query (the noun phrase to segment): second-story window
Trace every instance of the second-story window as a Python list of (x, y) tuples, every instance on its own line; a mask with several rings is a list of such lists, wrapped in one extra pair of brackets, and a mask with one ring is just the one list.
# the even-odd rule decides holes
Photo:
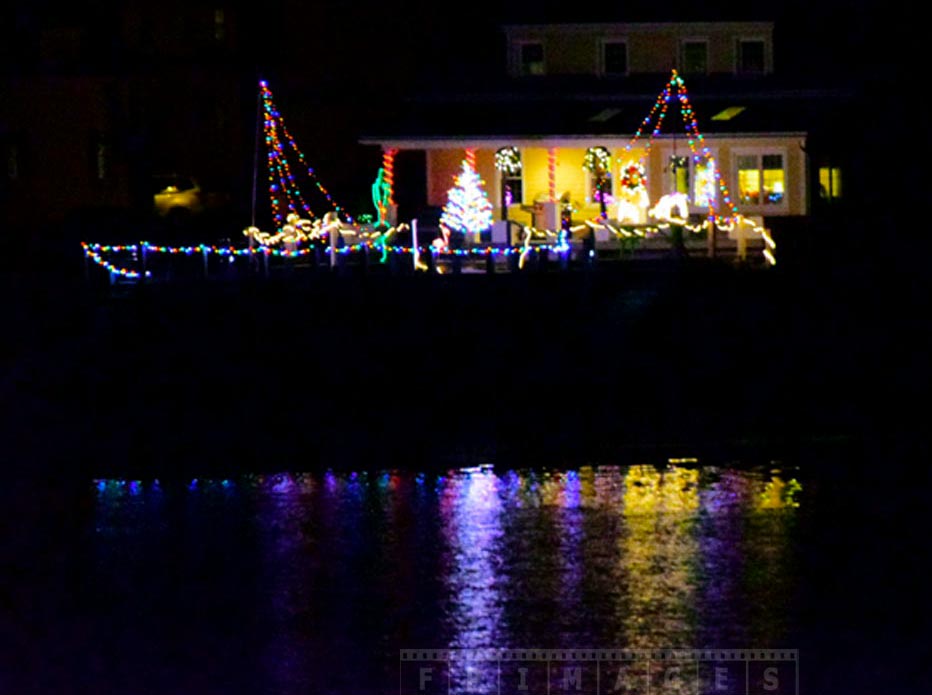
[(741, 74), (762, 74), (765, 70), (765, 45), (763, 40), (759, 39), (743, 39), (738, 41), (737, 60), (737, 72)]
[(686, 74), (695, 75), (703, 75), (707, 73), (708, 69), (708, 43), (704, 41), (689, 40), (682, 43), (681, 67), (682, 71)]
[(602, 59), (601, 64), (603, 75), (626, 75), (628, 71), (628, 65), (627, 44), (623, 41), (606, 41), (602, 43)]
[(542, 75), (545, 73), (544, 52), (542, 42), (526, 42), (519, 45), (519, 61), (520, 75), (524, 76), (535, 75)]

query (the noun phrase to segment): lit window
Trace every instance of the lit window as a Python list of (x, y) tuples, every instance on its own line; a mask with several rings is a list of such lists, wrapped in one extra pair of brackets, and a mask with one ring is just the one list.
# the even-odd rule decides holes
[(520, 74), (524, 76), (533, 75), (543, 75), (545, 71), (543, 45), (542, 43), (524, 43), (520, 45)]
[(669, 170), (672, 176), (673, 188), (672, 192), (688, 194), (689, 190), (690, 171), (689, 170), (689, 159), (684, 156), (678, 156), (674, 155), (669, 158)]
[(684, 41), (682, 48), (682, 69), (684, 73), (698, 75), (706, 74), (708, 70), (708, 47), (706, 41)]
[(838, 167), (820, 167), (819, 172), (819, 177), (820, 197), (826, 200), (834, 200), (840, 198), (842, 189), (841, 184), (841, 173)]
[(783, 165), (783, 156), (779, 154), (766, 154), (762, 155), (740, 155), (736, 158), (738, 177), (738, 190), (739, 202), (748, 205), (778, 205), (783, 203), (785, 198), (785, 173)]
[(782, 155), (776, 154), (762, 155), (763, 169), (763, 195), (764, 204), (779, 204), (783, 202), (785, 194), (785, 176)]
[(610, 75), (626, 75), (628, 71), (627, 50), (627, 44), (622, 41), (610, 41), (602, 44), (602, 58), (603, 74)]
[(754, 39), (752, 40), (740, 40), (738, 43), (738, 56), (737, 69), (739, 73), (746, 74), (762, 74), (765, 70), (765, 45), (763, 40)]
[(717, 196), (717, 183), (715, 177), (715, 160), (711, 156), (695, 163), (694, 192), (694, 197), (693, 201), (695, 205), (705, 207), (715, 207)]

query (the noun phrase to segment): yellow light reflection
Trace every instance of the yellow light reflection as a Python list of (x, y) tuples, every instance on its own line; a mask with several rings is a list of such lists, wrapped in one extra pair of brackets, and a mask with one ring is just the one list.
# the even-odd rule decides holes
[(698, 470), (672, 466), (661, 471), (649, 466), (632, 466), (625, 475), (622, 513), (628, 529), (620, 538), (620, 570), (627, 579), (627, 605), (619, 606), (627, 646), (649, 648), (664, 644), (672, 646), (690, 646), (693, 640), (695, 592), (694, 569), (698, 548), (692, 521), (699, 507)]

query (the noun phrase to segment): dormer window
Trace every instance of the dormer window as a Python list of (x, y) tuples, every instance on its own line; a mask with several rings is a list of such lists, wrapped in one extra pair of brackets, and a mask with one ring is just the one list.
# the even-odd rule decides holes
[(625, 41), (613, 40), (607, 40), (602, 43), (601, 67), (603, 75), (616, 76), (628, 75), (628, 65), (627, 44)]
[(706, 41), (696, 40), (687, 40), (682, 43), (681, 68), (684, 73), (688, 75), (705, 75), (708, 71), (708, 45)]
[(738, 41), (737, 62), (737, 72), (740, 74), (764, 74), (766, 65), (765, 56), (765, 42), (761, 39), (742, 39)]
[(519, 45), (519, 64), (521, 76), (535, 76), (545, 74), (544, 51), (542, 42), (526, 42)]

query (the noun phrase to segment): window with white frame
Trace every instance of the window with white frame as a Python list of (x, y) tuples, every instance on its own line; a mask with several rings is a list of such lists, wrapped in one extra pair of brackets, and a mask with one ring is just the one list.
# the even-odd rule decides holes
[(704, 40), (684, 40), (681, 45), (681, 50), (680, 63), (682, 72), (688, 75), (705, 75), (708, 71), (708, 43)]
[(739, 205), (758, 206), (780, 206), (785, 204), (786, 198), (785, 154), (776, 152), (761, 152), (759, 153), (738, 153), (735, 158), (738, 189), (737, 193)]
[(627, 42), (623, 40), (613, 40), (605, 40), (601, 42), (600, 71), (602, 75), (615, 76), (620, 76), (627, 75), (628, 71), (628, 57)]
[(518, 43), (518, 65), (519, 75), (524, 76), (533, 76), (545, 74), (544, 48), (542, 42), (537, 41), (529, 42)]

